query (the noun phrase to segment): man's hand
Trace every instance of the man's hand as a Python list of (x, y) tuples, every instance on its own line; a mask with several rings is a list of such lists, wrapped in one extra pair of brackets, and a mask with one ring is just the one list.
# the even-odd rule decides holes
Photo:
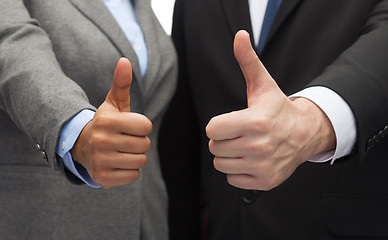
[(334, 149), (336, 144), (335, 133), (329, 120), (322, 110), (312, 102), (303, 98), (298, 98), (292, 101), (281, 91), (271, 76), (264, 67), (251, 46), (248, 33), (243, 30), (236, 34), (234, 44), (234, 53), (246, 80), (247, 90), (248, 108), (246, 109), (217, 116), (211, 119), (206, 128), (207, 135), (210, 139), (209, 146), (210, 151), (215, 155), (214, 164), (216, 169), (227, 174), (228, 181), (231, 185), (241, 188), (248, 189), (269, 190), (279, 185), (291, 175), (299, 165), (318, 153)]
[(90, 176), (96, 184), (106, 188), (128, 184), (138, 179), (139, 175), (139, 169), (145, 165), (147, 160), (145, 153), (150, 147), (150, 141), (147, 136), (152, 131), (152, 123), (145, 116), (135, 113), (130, 112), (130, 98), (129, 91), (132, 79), (132, 70), (131, 65), (128, 59), (122, 58), (118, 61), (114, 75), (112, 87), (108, 94), (104, 103), (98, 108), (92, 121), (88, 123), (82, 131), (71, 152), (72, 158), (86, 168)]

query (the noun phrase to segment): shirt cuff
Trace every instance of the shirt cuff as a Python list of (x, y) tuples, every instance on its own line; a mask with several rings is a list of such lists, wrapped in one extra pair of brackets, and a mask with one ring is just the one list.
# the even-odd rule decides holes
[(94, 188), (100, 188), (90, 177), (86, 169), (81, 165), (73, 161), (70, 151), (73, 147), (75, 143), (81, 132), (88, 122), (89, 122), (93, 119), (95, 112), (87, 109), (84, 109), (76, 115), (69, 121), (64, 125), (61, 131), (59, 140), (57, 146), (56, 153), (62, 157), (65, 167), (76, 176), (88, 185)]
[(328, 88), (320, 86), (316, 86), (312, 87), (309, 87), (290, 96), (290, 98), (299, 97), (307, 98), (321, 108), (321, 109), (328, 117), (334, 129), (336, 137), (336, 149), (332, 151), (320, 153), (311, 158), (309, 161), (314, 162), (324, 162), (331, 160), (332, 165), (336, 159), (337, 159), (350, 154), (355, 144), (357, 131), (356, 128), (355, 118), (353, 113), (349, 106), (342, 97), (335, 92)]

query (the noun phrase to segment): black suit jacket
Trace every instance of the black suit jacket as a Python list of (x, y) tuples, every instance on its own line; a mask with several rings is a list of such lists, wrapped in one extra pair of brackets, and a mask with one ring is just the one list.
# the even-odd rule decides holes
[(224, 174), (215, 170), (212, 164), (213, 156), (209, 153), (205, 127), (212, 117), (219, 114), (246, 108), (246, 90), (245, 81), (233, 54), (233, 36), (240, 28), (251, 32), (248, 0), (176, 0), (173, 36), (178, 51), (180, 67), (180, 77), (177, 92), (163, 123), (159, 143), (162, 165), (170, 199), (170, 229), (172, 239), (312, 239), (375, 239), (388, 238), (388, 142), (385, 137), (388, 133), (388, 1), (366, 0), (342, 0), (338, 1), (316, 0), (284, 0), (280, 8), (260, 58), (285, 94), (291, 94), (308, 86), (324, 86), (338, 93), (350, 106), (355, 116), (357, 128), (357, 142), (351, 155), (337, 160), (332, 166), (329, 162), (320, 164), (307, 162), (298, 167), (292, 176), (278, 187), (268, 192), (240, 190), (229, 185)]

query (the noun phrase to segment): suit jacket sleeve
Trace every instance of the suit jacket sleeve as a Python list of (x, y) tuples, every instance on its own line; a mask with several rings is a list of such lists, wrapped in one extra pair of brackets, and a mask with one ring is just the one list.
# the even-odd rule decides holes
[(343, 97), (351, 108), (356, 118), (357, 132), (357, 146), (354, 152), (362, 159), (382, 138), (386, 136), (388, 120), (388, 70), (387, 66), (388, 58), (388, 1), (381, 1), (374, 9), (365, 23), (362, 33), (357, 41), (338, 57), (335, 62), (331, 65), (318, 77), (310, 84), (311, 86), (318, 85), (325, 86), (333, 90)]
[(31, 18), (22, 0), (11, 1), (1, 0), (0, 18), (0, 108), (6, 111), (19, 128), (29, 136), (32, 141), (39, 144), (47, 154), (50, 165), (56, 167), (55, 150), (62, 125), (79, 111), (86, 108), (93, 109), (82, 89), (70, 79), (66, 77), (57, 61), (49, 38), (37, 21)]

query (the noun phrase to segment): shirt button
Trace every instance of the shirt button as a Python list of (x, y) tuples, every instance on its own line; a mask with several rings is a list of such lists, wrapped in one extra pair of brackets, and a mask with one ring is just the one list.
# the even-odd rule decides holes
[(108, 2), (109, 6), (112, 7), (117, 7), (118, 6), (118, 2), (113, 0), (112, 0)]

